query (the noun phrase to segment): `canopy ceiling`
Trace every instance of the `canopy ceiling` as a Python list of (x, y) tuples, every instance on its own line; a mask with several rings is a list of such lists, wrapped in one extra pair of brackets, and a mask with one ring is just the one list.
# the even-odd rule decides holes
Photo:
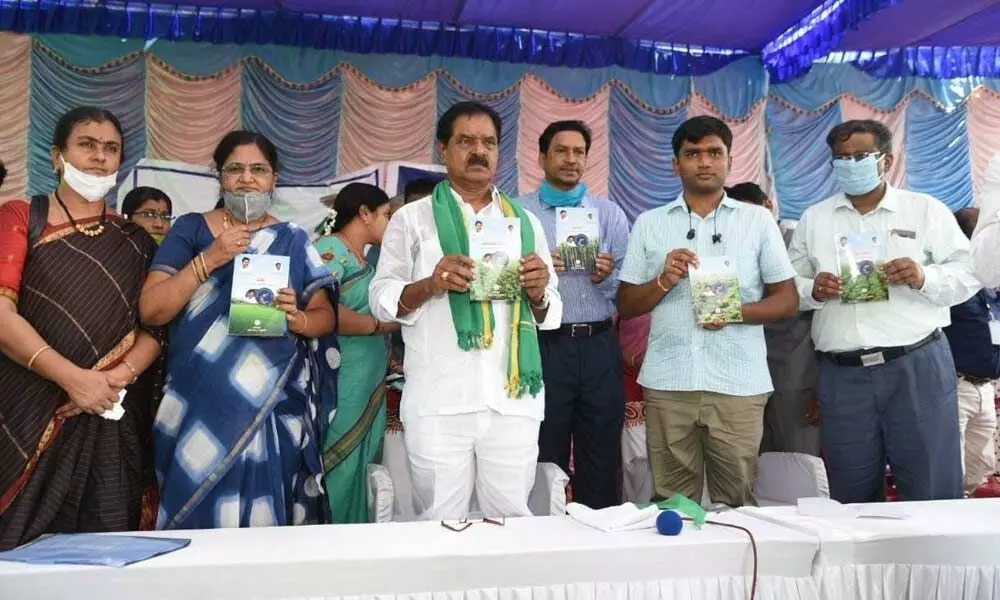
[[(718, 55), (735, 51), (759, 53), (780, 82), (803, 74), (813, 62), (836, 51), (879, 50), (920, 47), (934, 56), (961, 48), (969, 74), (994, 76), (1000, 69), (1000, 0), (319, 0), (186, 0), (179, 4), (97, 0), (0, 0), (0, 28), (31, 33), (76, 33), (233, 43), (271, 43), (351, 51), (433, 54), (578, 67), (620, 66), (658, 73), (680, 73), (697, 68), (671, 54), (695, 52), (705, 57), (702, 73), (723, 64)], [(491, 29), (488, 36), (476, 36), (483, 27)], [(369, 38), (379, 38), (377, 44), (366, 44)]]

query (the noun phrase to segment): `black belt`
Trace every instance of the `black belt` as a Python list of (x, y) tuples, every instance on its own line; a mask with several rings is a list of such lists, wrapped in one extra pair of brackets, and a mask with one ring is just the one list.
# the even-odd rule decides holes
[(610, 330), (614, 324), (611, 318), (606, 320), (597, 322), (581, 323), (564, 324), (559, 328), (555, 330), (539, 330), (539, 335), (543, 337), (558, 335), (567, 335), (573, 338), (588, 338)]
[(979, 377), (967, 375), (962, 373), (958, 373), (959, 378), (966, 381), (971, 384), (975, 386), (979, 386), (988, 383), (992, 382), (993, 378), (983, 377)]
[(843, 353), (822, 353), (826, 358), (838, 365), (855, 367), (860, 366), (875, 366), (887, 363), (913, 352), (924, 346), (940, 339), (942, 334), (940, 330), (936, 330), (932, 334), (913, 344), (905, 346), (882, 348), (875, 348)]

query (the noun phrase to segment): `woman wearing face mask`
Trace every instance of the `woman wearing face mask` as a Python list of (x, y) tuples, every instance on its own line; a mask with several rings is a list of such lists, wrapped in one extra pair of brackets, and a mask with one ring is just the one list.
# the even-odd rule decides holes
[[(161, 350), (154, 334), (139, 328), (138, 309), (140, 290), (156, 246), (141, 228), (108, 211), (103, 200), (113, 186), (124, 154), (122, 128), (117, 119), (106, 110), (82, 106), (62, 115), (55, 128), (51, 149), (52, 161), (60, 182), (51, 195), (34, 197), (31, 203), (12, 201), (0, 207), (0, 357), (0, 549), (8, 549), (48, 532), (126, 531), (140, 528), (144, 491), (152, 481), (143, 481), (142, 454), (152, 426), (148, 397), (130, 396), (121, 404), (125, 411), (118, 421), (101, 417), (119, 401), (119, 393), (152, 363)], [(145, 514), (156, 514), (153, 506)]]
[[(160, 487), (159, 529), (177, 529), (287, 525), (319, 522), (325, 513), (321, 492), (320, 442), (336, 400), (336, 369), (341, 361), (333, 332), (336, 325), (333, 305), (338, 295), (335, 279), (321, 261), (306, 232), (292, 224), (280, 222), (269, 213), (279, 167), (276, 148), (265, 136), (245, 130), (228, 133), (217, 146), (213, 158), (219, 174), (224, 208), (180, 217), (160, 246), (141, 297), (140, 308), (144, 323), (170, 324), (167, 381), (154, 428), (155, 463)], [(241, 254), (264, 254), (289, 257), (289, 288), (278, 290), (274, 305), (287, 313), (288, 335), (281, 337), (241, 337), (228, 334), (228, 319), (235, 258)]]
[(136, 223), (149, 233), (157, 244), (161, 243), (170, 228), (172, 219), (172, 203), (170, 198), (163, 192), (155, 187), (141, 186), (133, 189), (127, 193), (121, 204), (120, 211), (123, 217)]
[(388, 223), (390, 203), (386, 193), (371, 184), (351, 183), (338, 192), (332, 207), (336, 215), (327, 219), (325, 235), (316, 242), (316, 246), (327, 265), (340, 282), (339, 334), (343, 361), (352, 367), (340, 373), (338, 385), (338, 408), (324, 439), (324, 468), (332, 523), (369, 523), (366, 466), (375, 460), (384, 436), (386, 416), (384, 383), (388, 360), (388, 348), (384, 334), (399, 329), (398, 324), (383, 323), (374, 318), (368, 304), (368, 286), (375, 272), (377, 252), (364, 253), (365, 246), (379, 246)]

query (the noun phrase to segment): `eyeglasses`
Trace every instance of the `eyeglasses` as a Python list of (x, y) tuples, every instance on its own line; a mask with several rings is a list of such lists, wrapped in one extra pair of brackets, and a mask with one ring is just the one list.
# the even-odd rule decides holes
[(479, 514), (474, 513), (465, 518), (454, 520), (441, 520), (441, 526), (455, 532), (462, 532), (466, 530), (476, 523), (484, 523), (499, 526), (505, 526), (505, 517), (493, 518), (487, 518)]
[(869, 157), (873, 157), (877, 160), (881, 159), (884, 155), (882, 152), (868, 152), (866, 153), (859, 153), (847, 155), (834, 155), (832, 161), (848, 161), (859, 162)]
[(231, 163), (223, 167), (222, 171), (225, 176), (230, 177), (239, 177), (249, 169), (251, 176), (256, 178), (265, 177), (271, 174), (272, 170), (268, 165), (260, 163), (255, 163), (250, 165), (246, 165), (239, 163)]
[(133, 217), (140, 217), (152, 220), (160, 220), (166, 223), (172, 222), (173, 216), (169, 213), (161, 213), (151, 210), (144, 210), (133, 213)]

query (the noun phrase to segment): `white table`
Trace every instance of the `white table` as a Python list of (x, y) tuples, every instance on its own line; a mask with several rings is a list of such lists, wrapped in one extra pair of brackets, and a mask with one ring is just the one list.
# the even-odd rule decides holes
[(739, 512), (778, 524), (784, 524), (801, 532), (817, 536), (821, 544), (814, 574), (822, 598), (832, 600), (856, 599), (860, 600), (895, 599), (987, 600), (1000, 598), (1000, 499), (971, 499), (948, 501), (898, 503), (909, 518), (902, 520), (862, 518), (823, 518), (799, 516), (795, 507), (743, 508)]
[[(188, 600), (212, 599), (375, 598), (379, 600), (743, 600), (748, 598), (752, 558), (748, 537), (740, 531), (707, 525), (700, 531), (687, 526), (679, 537), (662, 537), (652, 530), (607, 534), (584, 526), (564, 516), (509, 520), (504, 527), (479, 522), (460, 534), (447, 530), (438, 523), (393, 523), (369, 525), (198, 531), (156, 534), (193, 539), (189, 548), (121, 569), (77, 566), (39, 566), (0, 562), (0, 598), (30, 600), (45, 598), (152, 599), (166, 598)], [(810, 569), (819, 546), (815, 537), (733, 512), (715, 518), (751, 528), (759, 549), (758, 600), (818, 599)]]

